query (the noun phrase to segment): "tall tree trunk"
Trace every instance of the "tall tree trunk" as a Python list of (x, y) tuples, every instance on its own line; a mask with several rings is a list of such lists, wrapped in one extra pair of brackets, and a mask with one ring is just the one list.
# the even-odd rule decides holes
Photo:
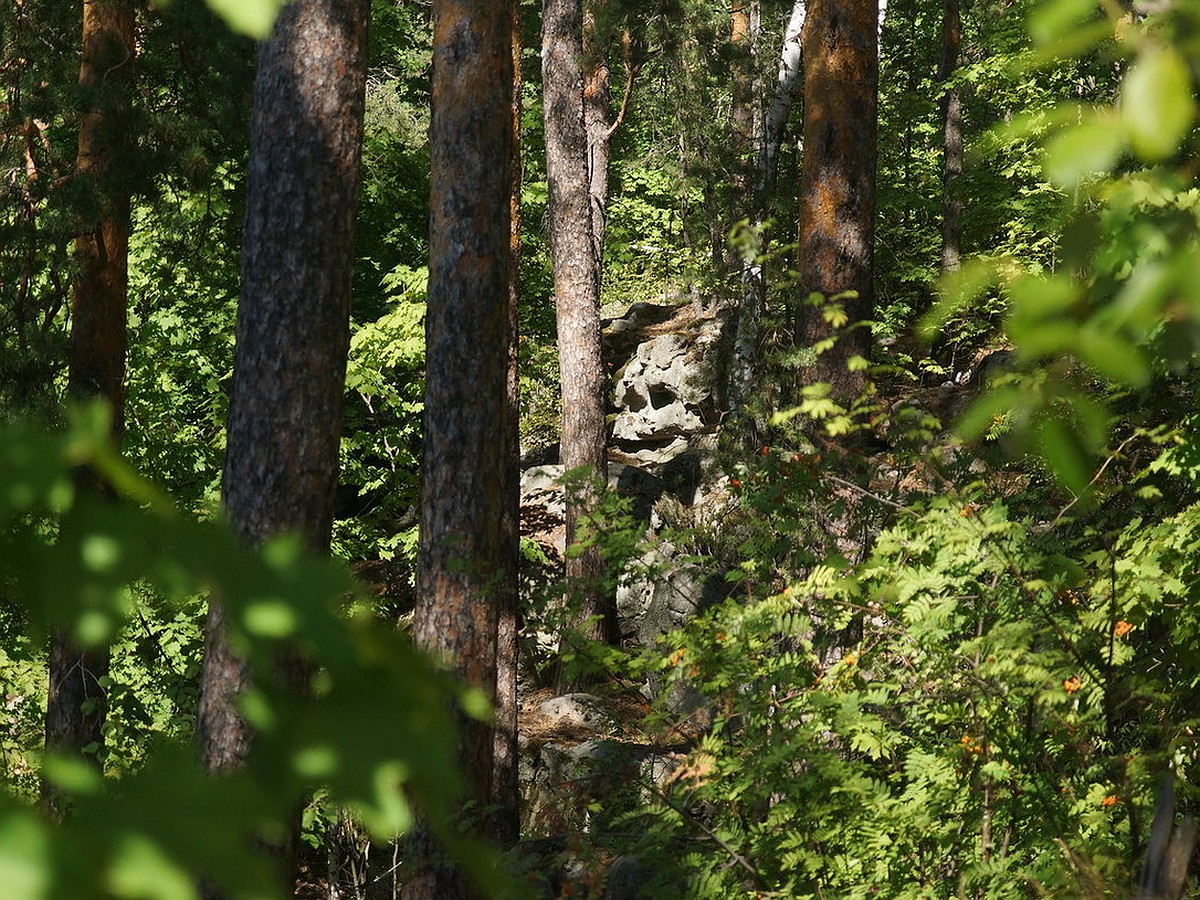
[[(582, 15), (581, 0), (543, 0), (543, 79), (547, 169), (563, 412), (561, 459), (567, 471), (578, 471), (598, 487), (606, 475), (605, 379), (601, 353), (599, 273), (592, 237), (587, 136), (584, 117)], [(587, 621), (586, 638), (607, 639), (615, 633), (615, 615), (602, 589), (603, 560), (598, 547), (594, 546), (567, 559), (566, 574), (581, 596), (579, 625)], [(566, 509), (567, 544), (572, 546), (580, 536), (580, 522), (594, 509), (596, 493), (591, 483), (569, 496)]]
[[(963, 171), (964, 158), (961, 96), (957, 86), (946, 87), (942, 100), (943, 134), (943, 172), (942, 267), (945, 272), (959, 269), (961, 259), (961, 223), (962, 201), (957, 195), (957, 182)], [(942, 51), (938, 76), (944, 85), (954, 75), (959, 63), (962, 34), (960, 0), (943, 0)]]
[[(874, 238), (878, 68), (878, 0), (810, 0), (803, 39), (805, 74), (804, 144), (801, 181), (801, 208), (797, 260), (802, 300), (814, 292), (830, 299), (849, 291), (856, 296), (839, 300), (851, 324), (870, 318), (872, 310), (872, 271)], [(870, 330), (860, 327), (837, 332), (836, 344), (817, 357), (806, 380), (831, 384), (831, 396), (844, 403), (850, 403), (865, 387), (865, 374), (847, 368), (853, 359), (870, 357)], [(797, 341), (812, 346), (835, 333), (819, 308), (805, 304), (797, 320)]]
[(758, 172), (761, 193), (767, 198), (774, 198), (778, 168), (778, 156), (798, 87), (801, 83), (802, 37), (806, 16), (807, 5), (806, 0), (794, 0), (781, 43), (775, 88), (765, 118), (762, 144), (759, 151)]
[[(230, 522), (245, 543), (252, 546), (282, 532), (299, 532), (313, 553), (328, 552), (332, 526), (347, 349), (351, 275), (363, 124), (368, 4), (365, 0), (297, 0), (283, 9), (270, 38), (260, 47), (253, 102), (247, 205), (242, 256), (242, 282), (223, 480), (223, 499)], [(239, 766), (248, 754), (253, 734), (236, 711), (236, 697), (246, 685), (246, 667), (229, 647), (224, 608), (215, 600), (210, 602), (197, 728), (204, 764), (213, 773)]]
[(755, 107), (753, 59), (754, 44), (752, 33), (751, 12), (752, 0), (734, 0), (730, 13), (730, 39), (735, 54), (731, 95), (731, 118), (732, 146), (736, 160), (733, 178), (735, 197), (742, 202), (742, 209), (755, 204), (750, 192), (753, 188), (748, 162), (753, 145), (755, 126)]
[(519, 355), (520, 241), (522, 172), (520, 145), (522, 98), (520, 4), (514, 1), (512, 36), (513, 91), (511, 100), (512, 156), (510, 199), (510, 267), (507, 348), (504, 486), (502, 501), (504, 505), (503, 538), (507, 559), (503, 569), (498, 607), (494, 754), (490, 804), (493, 811), (491, 838), (501, 847), (513, 846), (519, 838), (518, 735), (518, 631), (520, 511), (519, 483), (520, 461), (519, 413), (520, 407)]
[(742, 295), (726, 389), (729, 411), (739, 411), (749, 398), (755, 386), (759, 352), (759, 324), (766, 297), (767, 282), (761, 259), (767, 248), (766, 224), (771, 217), (775, 198), (779, 152), (800, 79), (802, 52), (801, 38), (806, 12), (806, 0), (795, 0), (782, 39), (775, 88), (757, 135), (756, 181), (752, 198), (751, 231), (743, 236), (741, 281)]
[(591, 233), (598, 280), (602, 278), (609, 183), (609, 170), (611, 151), (610, 129), (612, 117), (610, 87), (610, 69), (608, 61), (608, 40), (598, 30), (594, 7), (606, 5), (607, 0), (591, 0), (584, 15), (583, 50), (587, 64), (583, 90), (583, 103), (587, 143), (588, 174), (591, 215)]
[[(113, 439), (119, 444), (123, 433), (124, 381), (126, 346), (127, 265), (130, 221), (130, 193), (121, 180), (132, 166), (133, 145), (129, 133), (129, 99), (136, 55), (136, 20), (134, 4), (128, 0), (88, 0), (83, 5), (82, 54), (79, 83), (85, 97), (86, 109), (80, 121), (76, 176), (89, 191), (97, 211), (75, 240), (75, 257), (78, 268), (72, 290), (72, 313), (68, 370), (68, 391), (74, 398), (103, 398), (111, 407)], [(108, 649), (82, 649), (67, 631), (59, 629), (52, 635), (49, 659), (49, 688), (45, 728), (46, 751), (81, 755), (98, 765), (102, 757), (106, 694), (102, 681), (109, 672)], [(43, 796), (52, 811), (60, 814), (56, 793), (46, 785)], [(103, 485), (88, 482), (82, 489), (103, 491)]]
[[(498, 632), (515, 537), (510, 519), (516, 482), (510, 475), (513, 406), (510, 401), (512, 236), (511, 225), (514, 156), (513, 91), (513, 10), (511, 0), (436, 0), (434, 8), (432, 124), (431, 129), (430, 269), (426, 324), (426, 371), (422, 502), (415, 637), (453, 671), (492, 700), (497, 696)], [(469, 782), (470, 798), (482, 808), (498, 794), (494, 788), (496, 739), (491, 725), (458, 712), (460, 762)], [(416, 869), (404, 896), (437, 900), (470, 896), (464, 872), (436, 858), (430, 834), (424, 829), (413, 840)]]

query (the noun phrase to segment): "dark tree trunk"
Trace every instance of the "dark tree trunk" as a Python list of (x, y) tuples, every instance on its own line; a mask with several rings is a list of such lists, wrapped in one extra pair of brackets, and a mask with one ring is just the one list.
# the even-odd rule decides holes
[[(561, 459), (565, 469), (584, 473), (597, 487), (606, 476), (605, 378), (601, 350), (599, 287), (599, 269), (592, 241), (587, 135), (584, 118), (582, 15), (581, 0), (545, 0), (543, 8), (543, 78), (547, 168), (563, 411)], [(583, 635), (596, 640), (608, 639), (615, 631), (615, 610), (611, 610), (602, 588), (603, 560), (598, 547), (592, 546), (581, 554), (568, 556), (566, 576), (580, 595), (579, 624), (589, 622)], [(596, 490), (585, 484), (567, 501), (566, 528), (568, 546), (579, 540), (581, 522), (595, 507)]]
[[(240, 300), (222, 496), (232, 526), (248, 546), (284, 532), (299, 533), (313, 553), (327, 553), (331, 534), (347, 351), (351, 274), (364, 108), (368, 3), (364, 0), (297, 0), (282, 10), (271, 37), (260, 47), (254, 93)], [(249, 751), (253, 735), (236, 710), (236, 697), (246, 683), (245, 665), (228, 646), (224, 608), (215, 599), (210, 603), (197, 727), (204, 765), (215, 773), (239, 766)], [(303, 680), (302, 665), (291, 664), (293, 678)]]
[[(511, 219), (514, 156), (512, 3), (493, 0), (437, 0), (434, 5), (432, 125), (431, 129), (430, 269), (426, 323), (426, 370), (422, 502), (415, 634), (419, 643), (444, 661), (450, 669), (493, 701), (497, 697), (498, 631), (510, 599), (507, 569), (515, 559), (512, 507), (517, 482), (510, 472), (513, 408), (510, 401), (512, 236)], [(458, 713), (460, 764), (467, 777), (470, 799), (482, 807), (505, 792), (494, 791), (496, 737), (491, 725)], [(429, 832), (423, 829), (413, 838), (414, 872), (404, 896), (434, 900), (471, 895), (464, 871), (437, 859)]]
[[(801, 183), (801, 209), (797, 259), (802, 300), (814, 292), (831, 299), (845, 292), (856, 292), (856, 297), (840, 299), (851, 324), (870, 318), (872, 310), (872, 270), (874, 237), (878, 67), (878, 0), (813, 0), (808, 5), (803, 41), (805, 73), (804, 141)], [(865, 375), (847, 370), (853, 357), (870, 358), (871, 333), (863, 327), (840, 331), (835, 346), (818, 356), (805, 380), (831, 384), (833, 398), (847, 404), (865, 388)], [(809, 346), (830, 337), (833, 331), (818, 308), (805, 305), (797, 319), (797, 342)]]
[[(73, 398), (103, 398), (111, 407), (113, 440), (119, 444), (123, 433), (124, 381), (126, 346), (127, 263), (130, 223), (130, 195), (122, 181), (132, 164), (133, 145), (129, 133), (129, 97), (136, 53), (135, 5), (127, 0), (91, 0), (83, 5), (82, 54), (79, 82), (87, 104), (80, 120), (76, 176), (83, 184), (95, 209), (85, 216), (86, 223), (75, 240), (75, 257), (78, 268), (72, 287), (72, 312), (67, 386)], [(58, 629), (52, 635), (49, 659), (49, 687), (45, 728), (46, 751), (75, 754), (101, 764), (106, 695), (102, 682), (109, 672), (108, 649), (85, 650), (77, 645), (66, 630)], [(46, 785), (43, 797), (53, 813), (60, 813), (54, 791)], [(104, 491), (103, 487), (82, 474), (80, 489)]]
[[(964, 161), (962, 107), (960, 92), (957, 87), (948, 87), (942, 99), (943, 133), (943, 184), (942, 267), (945, 272), (959, 269), (961, 258), (961, 223), (962, 201), (957, 195), (957, 182), (962, 173)], [(942, 52), (939, 70), (939, 76), (943, 83), (952, 77), (959, 64), (962, 32), (960, 6), (959, 0), (943, 0)]]
[(519, 354), (518, 342), (520, 283), (519, 276), (522, 169), (520, 156), (521, 90), (522, 84), (519, 3), (513, 3), (512, 53), (513, 91), (511, 102), (512, 158), (510, 197), (510, 267), (507, 346), (505, 444), (503, 503), (504, 551), (508, 554), (501, 577), (498, 610), (495, 715), (496, 722), (491, 799), (493, 814), (491, 837), (500, 847), (512, 846), (519, 839), (518, 740), (518, 629), (520, 510), (519, 493), (520, 461), (519, 411), (520, 407)]

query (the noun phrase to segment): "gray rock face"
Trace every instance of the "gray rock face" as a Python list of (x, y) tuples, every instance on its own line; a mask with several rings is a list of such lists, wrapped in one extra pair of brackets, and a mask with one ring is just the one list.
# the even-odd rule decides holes
[(679, 564), (676, 548), (672, 544), (665, 542), (652, 548), (628, 568), (618, 585), (616, 598), (620, 628), (623, 636), (636, 638), (643, 646), (652, 647), (659, 636), (681, 627), (701, 609), (705, 602), (705, 576), (695, 565)]
[(613, 426), (613, 439), (627, 444), (646, 443), (662, 446), (674, 439), (704, 433), (716, 418), (720, 406), (715, 391), (719, 361), (716, 344), (721, 340), (726, 318), (699, 311), (694, 304), (667, 307), (635, 303), (623, 317), (608, 322), (605, 327), (605, 342), (610, 362), (617, 369), (613, 397), (617, 413)]
[(615, 726), (613, 719), (602, 707), (599, 698), (594, 695), (586, 693), (571, 693), (549, 698), (538, 705), (539, 712), (548, 719), (580, 727), (609, 729)]
[(705, 423), (701, 415), (702, 406), (711, 396), (711, 388), (705, 386), (690, 342), (681, 334), (665, 334), (639, 345), (635, 355), (622, 371), (615, 389), (615, 402), (619, 411), (613, 430), (613, 439), (631, 441), (656, 441), (703, 431)]

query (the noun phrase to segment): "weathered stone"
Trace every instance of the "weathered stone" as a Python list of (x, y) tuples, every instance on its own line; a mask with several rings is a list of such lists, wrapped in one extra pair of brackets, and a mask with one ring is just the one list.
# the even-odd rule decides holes
[(635, 900), (648, 896), (644, 891), (645, 886), (650, 874), (642, 861), (633, 856), (626, 855), (615, 858), (608, 869), (603, 896), (604, 900)]
[(621, 633), (627, 637), (635, 637), (642, 646), (652, 647), (660, 635), (682, 627), (714, 597), (704, 573), (695, 565), (679, 562), (677, 549), (669, 541), (654, 546), (630, 565), (618, 584), (616, 599)]
[(711, 397), (711, 386), (704, 384), (705, 371), (687, 338), (678, 334), (666, 334), (639, 345), (635, 355), (621, 372), (615, 390), (615, 402), (619, 411), (613, 427), (613, 439), (630, 441), (649, 441), (701, 432), (706, 428), (701, 409)]
[(551, 743), (527, 747), (522, 754), (520, 780), (523, 796), (524, 833), (547, 835), (588, 831), (590, 822), (589, 804), (595, 800), (604, 800), (636, 783), (643, 762), (650, 752), (648, 747), (605, 738), (592, 738), (576, 744)]
[(604, 711), (600, 698), (588, 693), (577, 692), (550, 698), (538, 704), (538, 711), (547, 718), (577, 726), (606, 731), (616, 726), (611, 716)]

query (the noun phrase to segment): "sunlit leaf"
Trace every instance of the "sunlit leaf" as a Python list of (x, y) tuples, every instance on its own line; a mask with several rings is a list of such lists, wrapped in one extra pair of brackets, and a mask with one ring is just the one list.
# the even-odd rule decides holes
[(3, 896), (12, 900), (42, 900), (47, 897), (50, 880), (50, 857), (48, 837), (41, 823), (31, 813), (12, 811), (0, 818), (0, 880)]
[(108, 887), (114, 896), (142, 900), (192, 900), (198, 896), (193, 878), (164, 855), (160, 847), (148, 837), (138, 834), (130, 834), (121, 839), (107, 874)]
[(987, 391), (963, 414), (955, 424), (955, 430), (963, 437), (969, 440), (979, 438), (989, 431), (997, 419), (1006, 415), (1020, 402), (1021, 394), (1016, 387), (1007, 387)]
[(1080, 333), (1077, 345), (1077, 351), (1081, 360), (1097, 372), (1113, 382), (1133, 386), (1142, 386), (1149, 378), (1149, 367), (1141, 351), (1129, 341), (1108, 331), (1096, 328), (1087, 328)]
[(1133, 65), (1123, 81), (1120, 114), (1135, 152), (1149, 162), (1162, 161), (1175, 153), (1191, 128), (1195, 117), (1195, 110), (1190, 73), (1186, 62), (1174, 48), (1157, 46), (1146, 51)]
[(268, 37), (280, 10), (289, 0), (206, 0), (211, 9), (223, 19), (231, 29), (260, 40)]
[(66, 792), (80, 794), (91, 794), (99, 791), (102, 781), (99, 773), (94, 765), (84, 760), (74, 757), (55, 755), (48, 755), (43, 762), (43, 774), (48, 781)]
[(1031, 35), (1038, 44), (1047, 44), (1060, 40), (1063, 36), (1076, 29), (1082, 23), (1096, 14), (1097, 6), (1094, 0), (1050, 0), (1037, 5), (1029, 18), (1029, 29)]
[(945, 273), (939, 285), (939, 298), (931, 310), (922, 317), (919, 327), (921, 335), (930, 340), (942, 326), (953, 316), (999, 280), (1000, 272), (1000, 261), (990, 258), (978, 257), (967, 261), (960, 269)]
[(281, 639), (293, 633), (297, 624), (297, 617), (295, 611), (287, 601), (280, 599), (265, 599), (248, 605), (243, 614), (244, 625), (248, 633), (274, 639)]
[(1047, 174), (1051, 180), (1066, 188), (1073, 188), (1086, 178), (1095, 174), (1108, 172), (1116, 163), (1124, 148), (1125, 137), (1122, 131), (1112, 124), (1099, 121), (1090, 121), (1061, 131), (1047, 142), (1045, 164)]

